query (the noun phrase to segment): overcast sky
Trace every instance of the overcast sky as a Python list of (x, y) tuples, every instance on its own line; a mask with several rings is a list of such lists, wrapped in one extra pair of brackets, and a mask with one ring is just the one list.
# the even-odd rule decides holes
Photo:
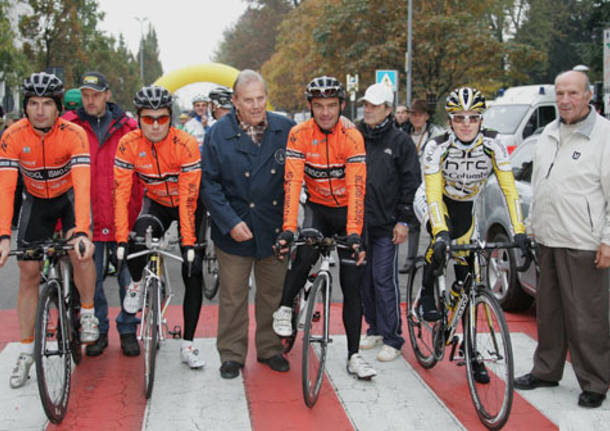
[(234, 25), (247, 6), (243, 0), (98, 0), (99, 9), (105, 13), (104, 21), (100, 25), (101, 29), (116, 36), (122, 32), (129, 47), (136, 55), (141, 35), (139, 24), (135, 17), (147, 18), (156, 30), (160, 49), (160, 59), (165, 73), (192, 64), (209, 63), (218, 44), (224, 30)]
[[(99, 9), (105, 13), (105, 18), (98, 28), (117, 37), (122, 32), (130, 49), (136, 56), (141, 36), (140, 25), (136, 17), (146, 18), (155, 28), (158, 39), (162, 66), (165, 73), (193, 64), (202, 64), (212, 62), (212, 57), (221, 39), (224, 30), (234, 25), (241, 14), (245, 11), (247, 4), (241, 0), (98, 0)], [(182, 92), (192, 94), (208, 86), (186, 86)], [(145, 21), (143, 27), (145, 32), (148, 25)]]

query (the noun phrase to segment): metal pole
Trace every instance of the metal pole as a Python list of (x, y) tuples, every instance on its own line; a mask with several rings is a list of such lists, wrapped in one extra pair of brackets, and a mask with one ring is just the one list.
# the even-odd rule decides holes
[(411, 86), (412, 76), (412, 0), (408, 0), (408, 29), (407, 52), (407, 74), (406, 97), (406, 102), (408, 108), (411, 104), (411, 94), (412, 90)]

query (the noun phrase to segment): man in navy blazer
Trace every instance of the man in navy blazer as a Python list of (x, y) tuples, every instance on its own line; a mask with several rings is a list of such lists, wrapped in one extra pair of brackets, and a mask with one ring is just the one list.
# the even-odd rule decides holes
[(283, 356), (281, 340), (272, 329), (272, 313), (279, 306), (287, 264), (274, 258), (272, 248), (283, 221), (285, 147), (289, 131), (295, 123), (288, 118), (266, 111), (267, 99), (267, 87), (261, 75), (251, 70), (244, 70), (235, 78), (233, 100), (235, 107), (207, 131), (203, 148), (202, 196), (212, 220), (211, 233), (218, 259), (220, 284), (217, 347), (221, 360), (220, 374), (224, 378), (236, 378), (245, 363), (248, 339), (248, 310), (249, 278), (253, 267), (256, 282), (255, 309), (257, 324), (255, 340), (258, 361), (269, 365), (274, 371), (287, 372), (290, 364)]

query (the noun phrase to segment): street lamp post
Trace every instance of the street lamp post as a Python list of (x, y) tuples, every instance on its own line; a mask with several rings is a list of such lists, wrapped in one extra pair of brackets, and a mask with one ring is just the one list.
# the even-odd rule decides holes
[(412, 70), (412, 0), (408, 0), (408, 29), (407, 52), (406, 66), (407, 72), (406, 99), (406, 104), (409, 108), (411, 104), (411, 96), (412, 88), (411, 90)]
[(144, 47), (144, 42), (143, 23), (147, 21), (148, 21), (147, 17), (134, 17), (134, 19), (138, 21), (140, 25), (141, 34), (140, 53), (139, 58), (140, 56), (140, 75), (142, 83), (144, 84), (144, 73), (143, 69), (144, 61), (143, 55)]

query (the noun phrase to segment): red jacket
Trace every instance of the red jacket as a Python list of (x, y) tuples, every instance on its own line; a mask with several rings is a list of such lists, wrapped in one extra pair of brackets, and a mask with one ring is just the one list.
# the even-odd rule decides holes
[[(113, 198), (114, 180), (113, 172), (114, 168), (114, 159), (119, 140), (127, 133), (139, 127), (134, 119), (128, 118), (118, 105), (108, 102), (107, 107), (112, 115), (112, 119), (101, 146), (90, 124), (86, 119), (86, 114), (83, 107), (76, 111), (67, 111), (62, 118), (80, 125), (85, 131), (89, 140), (91, 157), (91, 203), (93, 219), (93, 241), (115, 241), (114, 202)], [(144, 191), (143, 184), (138, 179), (134, 178), (129, 207), (129, 225), (131, 229), (140, 210)]]

